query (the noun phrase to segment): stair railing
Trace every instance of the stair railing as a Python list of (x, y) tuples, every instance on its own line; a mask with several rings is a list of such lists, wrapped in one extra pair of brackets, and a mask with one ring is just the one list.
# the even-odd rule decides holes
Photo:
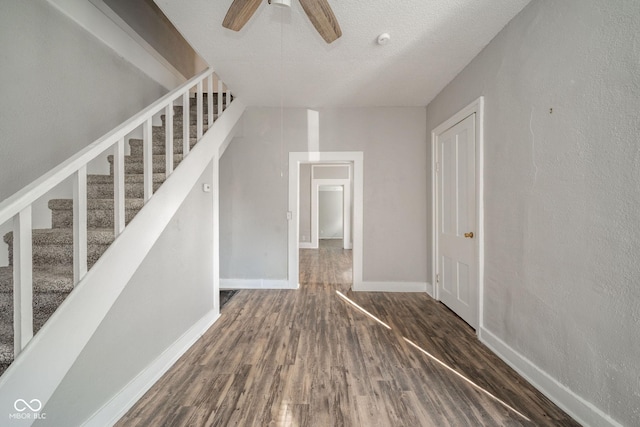
[[(214, 121), (214, 70), (207, 69), (157, 101), (24, 188), (0, 203), (0, 225), (13, 220), (13, 238), (14, 244), (13, 269), (14, 331), (14, 353), (16, 358), (33, 337), (33, 276), (32, 231), (32, 206), (39, 198), (70, 177), (73, 179), (73, 265), (74, 287), (88, 272), (87, 253), (87, 165), (96, 158), (112, 148), (114, 155), (114, 237), (121, 234), (125, 227), (125, 137), (142, 126), (143, 133), (143, 164), (144, 204), (153, 196), (152, 121), (155, 115), (164, 111), (165, 116), (166, 170), (167, 177), (173, 173), (173, 146), (174, 142), (173, 127), (174, 103), (182, 98), (183, 114), (183, 156), (187, 156), (190, 150), (190, 95), (195, 87), (197, 117), (196, 127), (197, 141), (203, 136), (205, 110), (203, 101), (205, 81), (208, 100), (206, 110), (209, 128)], [(219, 78), (217, 104), (218, 116), (231, 104), (231, 94)]]

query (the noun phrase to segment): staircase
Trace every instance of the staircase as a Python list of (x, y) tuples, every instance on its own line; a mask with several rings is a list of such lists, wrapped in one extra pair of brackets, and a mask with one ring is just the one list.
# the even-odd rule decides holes
[[(73, 201), (69, 199), (53, 199), (48, 202), (52, 217), (52, 229), (33, 230), (33, 318), (34, 334), (38, 331), (73, 289)], [(98, 260), (114, 240), (114, 195), (113, 156), (108, 156), (111, 167), (110, 175), (87, 175), (87, 212), (88, 234), (87, 255), (89, 269)], [(9, 267), (0, 267), (0, 376), (14, 359), (13, 304), (13, 232), (4, 235), (4, 241), (9, 247)], [(125, 157), (125, 223), (129, 222), (143, 208), (143, 141), (139, 139), (129, 139), (130, 155)], [(163, 114), (163, 126), (153, 126), (153, 186), (155, 192), (166, 179), (165, 118)], [(182, 107), (175, 106), (173, 120), (174, 126), (174, 169), (183, 160), (183, 122)], [(196, 99), (192, 97), (190, 101), (190, 147), (196, 144)], [(214, 118), (218, 113), (217, 94), (213, 94)], [(203, 118), (205, 132), (209, 125), (206, 113)], [(203, 98), (205, 109), (208, 105), (206, 93)]]

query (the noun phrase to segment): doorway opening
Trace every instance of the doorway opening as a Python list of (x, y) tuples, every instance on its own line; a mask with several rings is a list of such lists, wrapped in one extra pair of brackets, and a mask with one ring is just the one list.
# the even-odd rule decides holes
[(300, 234), (299, 251), (299, 283), (322, 283), (352, 286), (352, 240), (351, 225), (353, 221), (352, 186), (353, 188), (353, 162), (341, 162), (339, 163), (302, 163), (300, 169), (300, 182), (299, 197), (300, 211), (298, 217)]
[[(347, 270), (352, 272), (349, 282), (354, 290), (362, 281), (362, 219), (363, 157), (362, 152), (301, 152), (289, 154), (289, 200), (288, 279), (292, 289), (300, 286), (300, 261), (319, 263), (325, 265), (333, 259), (338, 270)], [(341, 282), (348, 279), (344, 276), (336, 279)], [(351, 268), (346, 267), (346, 259), (350, 260)], [(312, 276), (304, 280), (315, 280)]]

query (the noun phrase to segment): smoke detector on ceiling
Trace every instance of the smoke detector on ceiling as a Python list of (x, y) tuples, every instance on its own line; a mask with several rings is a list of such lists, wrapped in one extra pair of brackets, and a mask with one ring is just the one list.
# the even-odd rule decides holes
[(269, 0), (269, 4), (272, 4), (277, 6), (286, 7), (290, 7), (291, 5), (291, 0)]
[(391, 38), (389, 33), (382, 33), (377, 39), (377, 43), (380, 45), (385, 45), (389, 43), (390, 39)]

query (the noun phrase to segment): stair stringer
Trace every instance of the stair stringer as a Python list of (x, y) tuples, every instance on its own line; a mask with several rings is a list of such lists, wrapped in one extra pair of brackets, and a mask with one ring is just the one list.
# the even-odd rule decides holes
[[(184, 201), (189, 193), (212, 160), (216, 163), (236, 131), (236, 127), (246, 108), (240, 99), (235, 99), (213, 124), (181, 164), (140, 211), (102, 256), (0, 378), (0, 415), (15, 413), (14, 405), (17, 399), (38, 399), (44, 408), (97, 329)], [(31, 418), (11, 419), (12, 425), (29, 426), (37, 420)], [(214, 274), (214, 287), (219, 287), (219, 276)], [(218, 235), (219, 223), (214, 223), (214, 235)], [(217, 300), (213, 310), (219, 311)]]

